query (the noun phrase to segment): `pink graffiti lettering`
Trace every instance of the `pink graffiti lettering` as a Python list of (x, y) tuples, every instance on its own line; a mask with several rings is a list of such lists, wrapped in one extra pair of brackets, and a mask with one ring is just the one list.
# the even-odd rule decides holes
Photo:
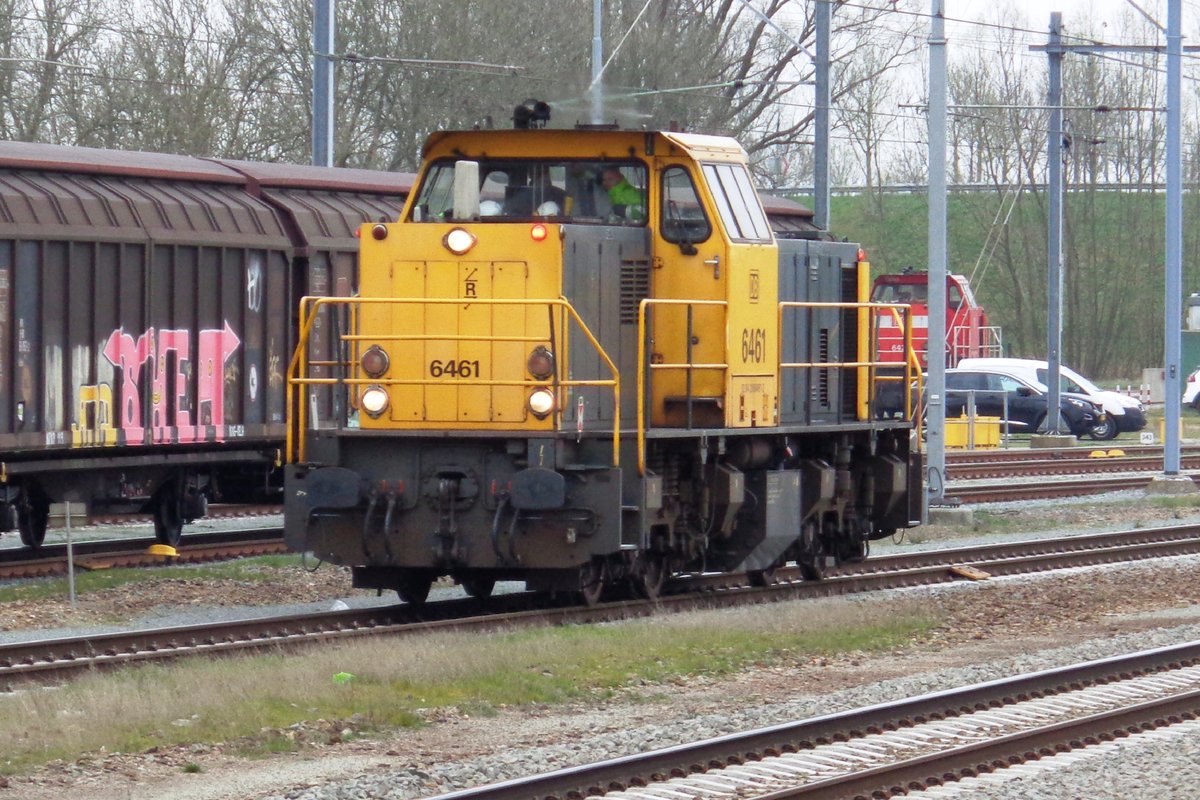
[[(177, 428), (178, 442), (195, 442), (195, 431), (190, 424), (190, 416), (187, 410), (186, 379), (185, 370), (190, 349), (190, 330), (163, 330), (158, 333), (154, 358), (154, 369), (151, 400), (151, 426), (154, 443), (172, 442), (172, 426)], [(169, 385), (173, 383), (175, 387), (173, 393)], [(170, 419), (173, 411), (175, 420)], [(174, 360), (172, 368), (171, 356)]]
[(139, 384), (140, 367), (150, 356), (155, 332), (152, 327), (136, 340), (120, 328), (111, 334), (103, 350), (104, 357), (120, 371), (122, 378), (119, 414), (119, 427), (123, 429), (128, 443), (142, 443), (142, 411)]
[[(103, 347), (103, 355), (119, 372), (121, 380), (119, 423), (128, 444), (205, 441), (210, 439), (223, 442), (225, 436), (224, 405), (224, 365), (242, 343), (227, 321), (222, 329), (206, 329), (199, 332), (195, 379), (196, 401), (194, 406), (189, 403), (189, 365), (193, 363), (191, 348), (192, 332), (186, 329), (172, 330), (148, 329), (136, 339), (122, 329), (114, 330)], [(141, 392), (142, 370), (147, 361), (151, 362), (150, 376), (149, 421), (144, 416)]]
[(224, 441), (224, 365), (240, 345), (240, 340), (226, 321), (224, 330), (204, 330), (200, 332), (199, 351), (199, 369), (197, 405), (200, 423), (215, 426), (218, 441)]

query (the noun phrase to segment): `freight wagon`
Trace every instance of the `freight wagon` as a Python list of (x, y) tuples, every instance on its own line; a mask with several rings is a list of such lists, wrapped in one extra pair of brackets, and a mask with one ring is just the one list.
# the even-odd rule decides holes
[(352, 294), (356, 285), (356, 228), (364, 221), (395, 217), (411, 182), (411, 175), (265, 164), (0, 142), (0, 531), (19, 530), (23, 543), (39, 547), (45, 535), (50, 502), (73, 501), (95, 511), (152, 513), (160, 541), (177, 544), (185, 522), (204, 515), (209, 499), (262, 497), (280, 460), (285, 434), (285, 369), (296, 340), (294, 314), (300, 296)]

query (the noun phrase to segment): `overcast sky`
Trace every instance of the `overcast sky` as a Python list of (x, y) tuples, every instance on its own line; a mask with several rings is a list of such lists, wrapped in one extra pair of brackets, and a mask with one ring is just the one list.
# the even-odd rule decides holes
[[(1040, 30), (1048, 28), (1051, 11), (1062, 11), (1065, 25), (1071, 26), (1072, 21), (1088, 15), (1098, 23), (1108, 23), (1111, 29), (1127, 10), (1137, 13), (1127, 0), (999, 0), (999, 4), (1008, 4), (1014, 6), (1024, 14), (1031, 27)], [(978, 16), (994, 4), (977, 0), (945, 0), (948, 16)], [(1138, 6), (1150, 13), (1165, 27), (1166, 23), (1166, 0), (1138, 0)], [(1196, 15), (1195, 3), (1191, 0), (1182, 0), (1184, 18)]]

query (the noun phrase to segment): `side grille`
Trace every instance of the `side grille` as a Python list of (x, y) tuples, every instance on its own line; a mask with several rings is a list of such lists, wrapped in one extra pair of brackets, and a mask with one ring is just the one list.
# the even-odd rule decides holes
[[(824, 407), (828, 407), (830, 403), (830, 368), (822, 368), (817, 371), (818, 381), (816, 389), (818, 402)], [(819, 348), (818, 362), (830, 362), (830, 333), (828, 328), (822, 328), (819, 332), (818, 348)]]
[(620, 323), (625, 324), (636, 324), (638, 319), (638, 308), (641, 301), (649, 295), (650, 273), (650, 262), (645, 259), (623, 259), (621, 263), (620, 298)]

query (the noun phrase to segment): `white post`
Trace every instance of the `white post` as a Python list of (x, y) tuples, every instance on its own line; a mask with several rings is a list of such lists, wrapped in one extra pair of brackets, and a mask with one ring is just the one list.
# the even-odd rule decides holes
[(74, 568), (73, 555), (73, 543), (71, 519), (71, 505), (70, 501), (65, 501), (65, 513), (67, 549), (69, 592), (70, 603), (72, 610), (76, 610), (76, 592)]

